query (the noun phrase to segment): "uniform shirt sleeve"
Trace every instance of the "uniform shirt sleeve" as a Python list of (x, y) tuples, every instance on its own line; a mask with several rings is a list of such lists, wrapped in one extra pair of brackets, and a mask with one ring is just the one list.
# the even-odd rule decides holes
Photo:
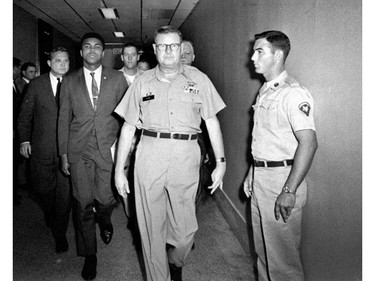
[(115, 111), (118, 115), (125, 119), (126, 122), (132, 125), (136, 126), (139, 124), (140, 110), (139, 104), (140, 88), (141, 84), (136, 82), (132, 83), (126, 92), (124, 96), (116, 108)]
[(310, 129), (315, 131), (314, 114), (314, 102), (312, 97), (310, 93), (306, 89), (299, 87), (292, 87), (289, 92), (286, 96), (284, 100), (283, 107), (286, 112), (293, 131), (296, 131)]
[(208, 77), (208, 76), (204, 74), (203, 80), (205, 85), (203, 99), (202, 110), (201, 115), (204, 120), (207, 120), (213, 117), (220, 111), (226, 107), (226, 106), (216, 89), (211, 81)]

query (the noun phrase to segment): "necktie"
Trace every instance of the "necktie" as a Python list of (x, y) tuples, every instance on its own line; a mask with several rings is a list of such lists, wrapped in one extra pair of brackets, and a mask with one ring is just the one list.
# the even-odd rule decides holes
[(60, 94), (61, 82), (60, 78), (57, 78), (58, 81), (56, 89), (55, 100), (57, 105), (59, 106), (59, 98)]
[(92, 94), (93, 98), (94, 110), (98, 109), (97, 108), (98, 98), (99, 93), (98, 92), (98, 88), (94, 75), (96, 73), (92, 72), (90, 74), (92, 77)]

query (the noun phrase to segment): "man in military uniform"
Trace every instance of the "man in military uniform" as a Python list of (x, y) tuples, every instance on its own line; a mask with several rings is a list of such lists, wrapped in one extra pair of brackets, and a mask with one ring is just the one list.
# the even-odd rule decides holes
[(200, 130), (201, 117), (205, 120), (217, 163), (212, 175), (213, 184), (209, 187), (212, 194), (218, 187), (222, 188), (222, 181), (226, 168), (222, 135), (219, 122), (216, 115), (225, 105), (208, 77), (196, 68), (181, 63), (181, 49), (182, 33), (172, 26), (165, 26), (156, 30), (153, 45), (158, 64), (155, 68), (142, 74), (130, 87), (127, 93), (114, 112), (125, 118), (120, 137), (115, 172), (115, 183), (120, 195), (130, 191), (124, 172), (125, 161), (130, 149), (132, 137), (137, 126), (143, 132), (136, 153), (134, 177), (137, 219), (139, 226), (147, 276), (147, 280), (172, 281), (182, 280), (182, 268), (194, 242), (194, 235), (198, 228), (195, 212), (195, 200), (199, 179), (200, 151), (197, 141), (197, 134)]
[(251, 198), (251, 207), (255, 249), (258, 256), (257, 264), (259, 280), (275, 280), (279, 281), (304, 280), (304, 274), (299, 251), (300, 245), (302, 210), (306, 200), (307, 188), (305, 177), (311, 165), (317, 146), (317, 142), (313, 115), (314, 103), (311, 94), (288, 74), (285, 68), (285, 61), (290, 50), (290, 40), (284, 33), (277, 31), (268, 31), (255, 35), (254, 53), (251, 58), (254, 64), (256, 72), (263, 75), (266, 81), (260, 90), (254, 109), (254, 126), (252, 134), (252, 153), (254, 161), (250, 168), (244, 183), (244, 193)]

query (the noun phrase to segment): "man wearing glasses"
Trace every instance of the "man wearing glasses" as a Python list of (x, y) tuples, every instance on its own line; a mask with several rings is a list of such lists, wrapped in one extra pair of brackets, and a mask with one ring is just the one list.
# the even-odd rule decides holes
[(212, 194), (218, 187), (222, 189), (222, 182), (226, 167), (222, 135), (219, 122), (216, 115), (225, 105), (212, 83), (206, 75), (194, 67), (181, 64), (181, 51), (182, 33), (172, 26), (165, 26), (156, 30), (153, 45), (158, 64), (154, 69), (146, 72), (133, 83), (115, 111), (125, 119), (121, 132), (115, 170), (115, 184), (120, 194), (124, 196), (130, 190), (124, 171), (125, 161), (130, 149), (132, 137), (137, 127), (143, 131), (137, 150), (134, 175), (136, 210), (141, 237), (146, 270), (148, 280), (177, 281), (182, 279), (182, 268), (194, 242), (194, 235), (198, 228), (195, 212), (195, 200), (199, 179), (200, 151), (196, 136), (200, 131), (201, 118), (205, 120), (212, 146), (216, 157), (217, 165), (211, 176), (213, 183), (210, 187)]

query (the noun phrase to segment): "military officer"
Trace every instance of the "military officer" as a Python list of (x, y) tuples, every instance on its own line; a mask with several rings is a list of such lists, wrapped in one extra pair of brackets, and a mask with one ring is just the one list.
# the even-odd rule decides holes
[(214, 152), (217, 159), (216, 169), (212, 173), (213, 184), (209, 187), (212, 194), (219, 186), (221, 189), (226, 166), (221, 129), (216, 115), (225, 105), (212, 83), (206, 75), (194, 67), (181, 64), (182, 47), (181, 49), (182, 35), (179, 30), (171, 26), (165, 26), (156, 30), (153, 45), (158, 64), (155, 68), (144, 73), (133, 83), (115, 111), (125, 119), (120, 136), (115, 172), (115, 183), (120, 195), (129, 192), (128, 182), (124, 174), (124, 166), (131, 144), (132, 137), (137, 126), (143, 132), (137, 149), (134, 176), (137, 220), (139, 225), (146, 268), (147, 280), (159, 281), (182, 280), (182, 268), (194, 242), (194, 235), (198, 228), (195, 212), (195, 200), (199, 179), (200, 151), (196, 136), (200, 130), (201, 117), (205, 120)]

